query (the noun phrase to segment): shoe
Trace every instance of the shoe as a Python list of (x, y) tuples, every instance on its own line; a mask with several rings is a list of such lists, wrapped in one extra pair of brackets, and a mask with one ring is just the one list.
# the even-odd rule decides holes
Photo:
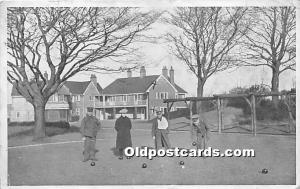
[(94, 161), (98, 161), (98, 159), (96, 158), (91, 158), (90, 160)]
[(84, 162), (85, 162), (89, 160), (89, 159), (86, 158), (81, 161)]

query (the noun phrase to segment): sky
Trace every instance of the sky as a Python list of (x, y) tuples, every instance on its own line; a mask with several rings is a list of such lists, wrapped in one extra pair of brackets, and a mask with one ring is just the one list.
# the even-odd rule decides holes
[[(177, 84), (188, 92), (188, 96), (196, 96), (197, 92), (197, 77), (191, 73), (186, 65), (171, 54), (168, 45), (161, 41), (154, 43), (144, 43), (141, 48), (144, 56), (141, 62), (146, 63), (146, 75), (156, 75), (161, 74), (163, 66), (167, 66), (168, 70), (172, 65), (175, 75), (175, 81)], [(271, 80), (271, 71), (269, 67), (242, 67), (221, 72), (213, 75), (207, 81), (204, 88), (204, 96), (209, 96), (216, 94), (227, 92), (231, 89), (238, 86), (241, 87), (248, 87), (255, 84), (259, 84), (263, 83), (270, 86)], [(122, 77), (127, 77), (126, 71), (122, 73), (110, 74), (105, 74), (95, 73), (95, 74), (100, 85), (104, 88), (116, 79)], [(280, 90), (285, 89), (290, 89), (293, 85), (293, 80), (294, 82), (297, 74), (293, 71), (285, 71), (280, 76)], [(153, 35), (159, 36), (169, 29), (165, 24), (158, 23), (153, 25), (153, 29), (149, 32)], [(78, 81), (87, 81), (90, 77), (91, 72), (82, 72), (74, 76), (69, 80)], [(8, 103), (11, 103), (11, 99), (10, 95), (11, 91), (11, 85), (8, 83)], [(139, 76), (139, 69), (133, 71), (133, 77)]]

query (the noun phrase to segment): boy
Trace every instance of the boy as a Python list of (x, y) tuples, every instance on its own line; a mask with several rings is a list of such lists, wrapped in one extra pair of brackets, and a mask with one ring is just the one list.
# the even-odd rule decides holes
[(94, 116), (93, 115), (93, 108), (89, 107), (87, 109), (87, 114), (83, 119), (81, 123), (80, 131), (82, 135), (84, 142), (84, 151), (83, 153), (84, 157), (83, 162), (85, 162), (89, 160), (96, 161), (95, 154), (98, 150), (95, 149), (97, 132), (99, 131), (101, 125), (100, 124), (99, 120)]
[(192, 116), (193, 126), (194, 130), (195, 128), (197, 138), (197, 142), (196, 143), (197, 149), (206, 149), (207, 145), (207, 140), (209, 139), (208, 135), (209, 131), (209, 129), (205, 121), (202, 116), (196, 114)]

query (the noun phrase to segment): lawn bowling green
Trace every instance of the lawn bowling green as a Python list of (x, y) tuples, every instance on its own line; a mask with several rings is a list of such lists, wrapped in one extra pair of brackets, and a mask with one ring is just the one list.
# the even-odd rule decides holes
[[(241, 157), (229, 158), (224, 158), (166, 157), (161, 158), (155, 157), (152, 161), (144, 157), (133, 157), (131, 160), (124, 157), (121, 161), (113, 153), (112, 148), (115, 144), (116, 133), (113, 128), (115, 122), (111, 121), (103, 121), (102, 124), (105, 128), (99, 131), (96, 147), (99, 151), (96, 156), (98, 160), (94, 166), (91, 166), (91, 161), (82, 163), (82, 150), (83, 144), (78, 133), (72, 133), (50, 137), (46, 139), (43, 143), (31, 143), (31, 137), (16, 138), (12, 137), (8, 140), (9, 145), (8, 154), (8, 167), (9, 181), (11, 185), (99, 185), (122, 184), (222, 184), (291, 184), (295, 184), (296, 180), (296, 173), (295, 136), (269, 135), (259, 135), (255, 136), (251, 135), (232, 133), (225, 133), (219, 134), (215, 132), (211, 134), (209, 146), (223, 150), (229, 148), (233, 149), (254, 148), (256, 157), (246, 158)], [(151, 124), (147, 122), (133, 121), (132, 137), (133, 147), (139, 146), (140, 147), (144, 146), (153, 147), (153, 140), (151, 136)], [(175, 132), (172, 128), (169, 136), (172, 146), (176, 146), (182, 148), (194, 148), (187, 126), (186, 131), (179, 131)], [(182, 120), (172, 120), (172, 126), (181, 127)], [(268, 169), (268, 174), (262, 173), (262, 169)], [(143, 162), (148, 166), (143, 169)], [(183, 161), (184, 165), (179, 164)]]

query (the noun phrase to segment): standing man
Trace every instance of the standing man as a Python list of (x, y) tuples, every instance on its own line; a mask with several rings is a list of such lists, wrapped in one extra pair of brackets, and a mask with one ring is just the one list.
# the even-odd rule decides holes
[(193, 126), (193, 128), (196, 132), (197, 141), (196, 142), (197, 149), (206, 149), (207, 145), (207, 140), (208, 142), (209, 136), (208, 138), (209, 129), (204, 118), (200, 115), (196, 114), (192, 116)]
[(130, 120), (125, 114), (129, 111), (125, 108), (123, 109), (122, 109), (118, 112), (122, 115), (116, 120), (115, 125), (115, 129), (117, 132), (116, 144), (116, 148), (119, 152), (120, 157), (124, 156), (123, 155), (123, 152), (126, 147), (132, 147), (132, 143), (130, 129), (131, 131), (132, 125)]
[(168, 120), (162, 115), (162, 111), (160, 110), (156, 110), (157, 117), (153, 120), (152, 131), (152, 136), (155, 144), (155, 148), (158, 149), (163, 148), (168, 149), (171, 147), (168, 136), (169, 131), (168, 128)]
[(87, 110), (87, 114), (83, 119), (81, 123), (80, 131), (82, 135), (84, 142), (84, 151), (83, 153), (84, 157), (83, 162), (85, 162), (89, 160), (96, 161), (97, 161), (95, 155), (98, 150), (95, 149), (97, 132), (99, 131), (101, 124), (100, 126), (100, 121), (94, 116), (93, 115), (93, 109), (92, 107), (88, 107)]

